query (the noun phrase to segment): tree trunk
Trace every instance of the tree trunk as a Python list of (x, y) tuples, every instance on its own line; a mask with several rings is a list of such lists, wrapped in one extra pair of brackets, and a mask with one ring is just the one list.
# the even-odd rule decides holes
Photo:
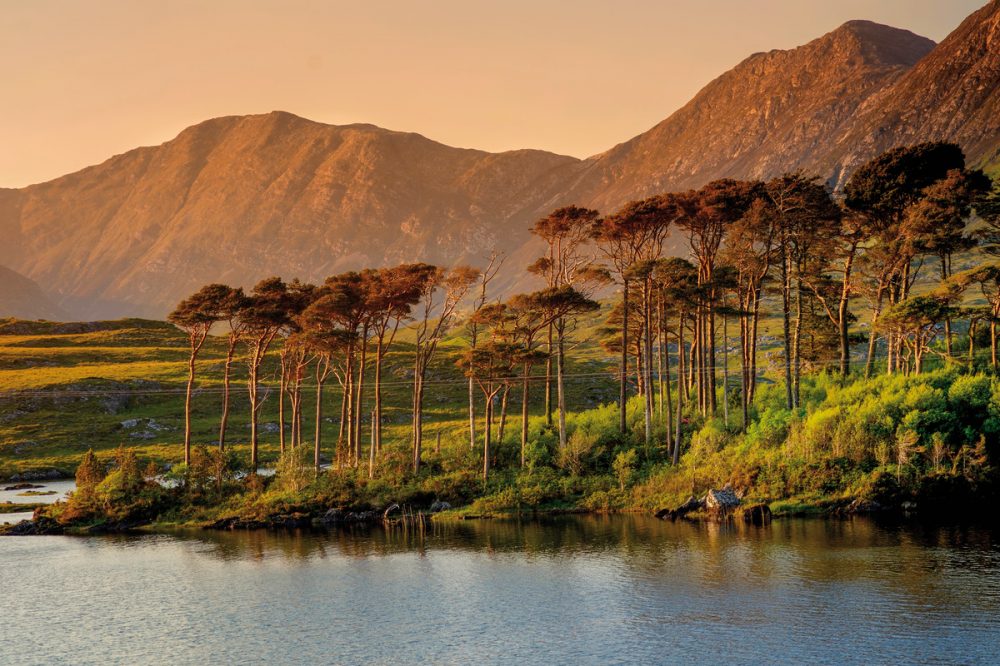
[(969, 369), (970, 371), (974, 370), (975, 344), (975, 337), (977, 326), (975, 320), (970, 320), (969, 327), (968, 361)]
[(468, 380), (468, 408), (469, 430), (469, 446), (471, 452), (475, 447), (476, 432), (474, 388), (474, 380), (470, 377)]
[[(656, 330), (655, 330), (657, 354), (657, 407), (658, 417), (662, 424), (664, 418), (664, 370), (665, 366), (664, 359), (664, 319), (662, 296), (657, 299), (656, 320)], [(668, 426), (668, 438), (669, 436), (669, 424)]]
[(495, 396), (495, 392), (489, 392), (487, 396), (485, 408), (485, 412), (486, 422), (484, 430), (483, 467), (483, 477), (484, 483), (488, 478), (490, 468), (491, 446), (492, 418), (493, 408), (493, 399)]
[(850, 349), (848, 312), (850, 293), (850, 284), (853, 262), (856, 251), (856, 243), (852, 245), (844, 266), (844, 273), (840, 299), (838, 306), (838, 324), (840, 343), (840, 372), (843, 377), (847, 377), (850, 372)]
[(715, 354), (716, 342), (715, 319), (715, 291), (713, 287), (708, 305), (708, 310), (707, 314), (708, 322), (706, 351), (707, 355), (708, 379), (707, 387), (708, 395), (708, 407), (712, 415), (717, 414), (717, 403), (716, 358)]
[(753, 315), (751, 324), (750, 347), (750, 365), (749, 388), (748, 405), (754, 403), (757, 381), (757, 360), (758, 338), (760, 307), (760, 287), (755, 289), (753, 297), (754, 302)]
[(374, 397), (375, 401), (374, 414), (371, 427), (372, 427), (375, 439), (375, 453), (377, 457), (381, 453), (382, 443), (382, 418), (383, 414), (382, 391), (382, 371), (384, 355), (384, 349), (380, 338), (376, 351), (376, 355), (374, 375)]
[(557, 372), (557, 398), (559, 441), (560, 450), (564, 450), (567, 443), (566, 414), (566, 407), (564, 383), (564, 367), (565, 363), (564, 342), (564, 323), (560, 320), (557, 332), (557, 356), (556, 360)]
[(278, 415), (279, 437), (279, 449), (281, 454), (285, 454), (286, 446), (285, 419), (285, 413), (284, 409), (285, 403), (285, 395), (288, 385), (288, 367), (287, 350), (282, 350), (280, 361), (280, 372), (278, 398)]
[(355, 407), (354, 440), (356, 449), (355, 454), (358, 465), (360, 465), (361, 456), (363, 447), (361, 437), (361, 427), (364, 413), (363, 404), (365, 379), (365, 375), (367, 362), (367, 339), (369, 327), (366, 323), (363, 328), (362, 337), (360, 343), (361, 348), (360, 353), (357, 392)]
[(203, 336), (199, 333), (192, 332), (189, 337), (191, 346), (188, 365), (188, 378), (185, 395), (185, 420), (184, 443), (184, 459), (185, 465), (190, 465), (191, 459), (191, 412), (193, 388), (195, 377), (195, 365), (197, 356), (207, 336), (207, 330)]
[(552, 380), (552, 362), (554, 351), (553, 331), (554, 323), (548, 324), (547, 339), (547, 353), (545, 371), (545, 405), (546, 423), (550, 428), (553, 424)]
[(729, 422), (729, 411), (728, 388), (729, 383), (728, 360), (728, 316), (724, 313), (722, 318), (723, 326), (723, 339), (722, 343), (723, 365), (723, 390), (722, 397), (723, 401), (724, 423), (728, 428)]
[(423, 396), (425, 376), (425, 366), (424, 361), (418, 358), (414, 380), (413, 413), (413, 468), (415, 474), (419, 472), (421, 463), (422, 449), (422, 425), (423, 427), (422, 414)]
[(997, 325), (995, 319), (990, 321), (991, 358), (991, 366), (996, 370), (998, 363), (997, 336)]
[(703, 315), (702, 315), (700, 304), (695, 311), (695, 315), (693, 319), (693, 337), (691, 345), (691, 359), (690, 368), (692, 375), (693, 385), (696, 390), (697, 405), (699, 413), (704, 414), (704, 395), (702, 378), (703, 374), (702, 355), (701, 351)]
[(344, 436), (346, 431), (347, 411), (347, 397), (349, 392), (347, 386), (346, 381), (342, 383), (341, 406), (341, 410), (336, 451), (337, 465), (339, 469), (344, 464), (343, 455), (345, 447)]
[[(371, 437), (369, 458), (368, 479), (374, 479), (374, 472), (376, 453), (376, 431), (373, 425), (371, 432)], [(374, 408), (371, 415), (372, 423), (374, 424), (376, 417)]]
[(882, 306), (885, 288), (884, 283), (880, 283), (877, 290), (876, 301), (873, 311), (870, 325), (869, 338), (865, 367), (865, 378), (867, 379), (871, 377), (877, 340), (877, 336), (876, 329)]
[(505, 385), (501, 394), (501, 408), (500, 417), (498, 425), (497, 444), (502, 446), (504, 438), (507, 416), (508, 398), (510, 389), (510, 385)]
[(250, 465), (252, 474), (256, 474), (259, 461), (258, 458), (258, 412), (259, 408), (258, 401), (257, 376), (257, 369), (251, 366), (248, 389), (251, 413), (251, 458)]
[(354, 428), (355, 402), (354, 401), (355, 392), (354, 375), (354, 350), (353, 345), (348, 348), (346, 367), (345, 370), (345, 389), (346, 408), (344, 428), (346, 435), (345, 453), (347, 458), (345, 462), (349, 466), (355, 466), (355, 460), (354, 455), (355, 451)]
[(645, 355), (644, 372), (645, 393), (644, 397), (645, 445), (648, 451), (652, 441), (652, 410), (653, 396), (651, 378), (652, 380), (652, 372), (651, 307), (650, 291), (647, 279), (643, 291), (643, 350)]
[(230, 391), (231, 367), (238, 338), (234, 335), (230, 335), (228, 345), (226, 361), (224, 367), (224, 378), (222, 414), (220, 424), (218, 445), (220, 451), (224, 451), (230, 403)]
[(802, 294), (801, 281), (797, 281), (796, 290), (796, 306), (795, 321), (792, 340), (793, 360), (793, 403), (796, 408), (800, 406), (801, 351), (802, 302)]
[(787, 250), (783, 249), (782, 254), (781, 267), (782, 289), (782, 319), (784, 350), (784, 357), (783, 361), (784, 369), (786, 400), (786, 407), (790, 410), (794, 407), (792, 374), (792, 358), (793, 354), (790, 319), (791, 303), (791, 294), (790, 275)]
[[(314, 444), (314, 464), (317, 474), (320, 470), (321, 446), (322, 412), (322, 394), (324, 382), (321, 376), (321, 370), (320, 365), (324, 361), (317, 361), (317, 381), (315, 405), (315, 421)], [(326, 365), (330, 362), (326, 360)]]
[[(661, 375), (661, 393), (665, 391), (666, 407), (666, 435), (667, 439), (668, 453), (672, 451), (673, 445), (672, 421), (673, 421), (671, 388), (670, 383), (670, 359), (666, 325), (666, 314), (661, 311), (659, 323), (660, 325), (660, 343), (662, 352), (663, 364), (663, 372)], [(663, 380), (665, 376), (665, 383)]]
[(528, 439), (529, 398), (530, 370), (530, 365), (525, 363), (523, 369), (521, 415), (520, 459), (520, 466), (523, 468), (526, 462), (526, 450)]
[(740, 345), (741, 351), (740, 358), (741, 380), (741, 431), (745, 433), (748, 426), (749, 416), (748, 411), (749, 407), (750, 369), (750, 351), (749, 346), (750, 342), (749, 333), (750, 324), (747, 314), (746, 302), (741, 296), (740, 331)]
[(685, 393), (682, 387), (684, 374), (685, 353), (684, 346), (684, 316), (683, 311), (679, 314), (678, 321), (678, 346), (679, 368), (677, 383), (678, 384), (675, 429), (675, 435), (673, 444), (672, 459), (673, 464), (677, 466), (679, 459), (679, 449), (681, 445), (682, 437), (682, 410)]
[(620, 369), (619, 414), (619, 432), (624, 435), (627, 426), (626, 405), (627, 395), (626, 386), (628, 370), (628, 343), (629, 291), (628, 280), (623, 280), (623, 315)]

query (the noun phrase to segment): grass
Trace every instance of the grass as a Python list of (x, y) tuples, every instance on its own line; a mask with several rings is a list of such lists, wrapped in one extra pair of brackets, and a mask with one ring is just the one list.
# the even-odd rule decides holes
[[(793, 413), (783, 408), (783, 387), (763, 378), (749, 435), (739, 433), (735, 408), (730, 423), (688, 415), (681, 466), (665, 464), (663, 423), (656, 423), (652, 447), (641, 442), (641, 408), (636, 398), (629, 404), (630, 435), (617, 434), (617, 385), (613, 377), (617, 361), (596, 344), (597, 318), (582, 323), (568, 358), (566, 390), (571, 447), (582, 447), (579, 461), (559, 460), (552, 432), (544, 427), (542, 383), (532, 384), (530, 432), (538, 467), (518, 471), (519, 389), (512, 391), (507, 434), (495, 447), (499, 463), (486, 487), (478, 480), (481, 440), (469, 451), (466, 408), (468, 385), (453, 364), (467, 346), (459, 330), (443, 341), (429, 371), (425, 415), (425, 471), (411, 479), (405, 471), (409, 454), (412, 341), (406, 331), (388, 356), (384, 372), (385, 452), (373, 482), (360, 472), (349, 480), (321, 479), (306, 493), (265, 492), (261, 497), (242, 495), (215, 506), (188, 506), (162, 516), (167, 522), (191, 526), (245, 510), (255, 514), (341, 502), (346, 496), (375, 507), (405, 498), (461, 497), (442, 518), (509, 515), (517, 512), (655, 510), (679, 505), (691, 495), (731, 482), (749, 490), (747, 502), (766, 501), (777, 516), (823, 514), (842, 507), (854, 491), (875, 478), (871, 463), (873, 444), (863, 430), (870, 424), (848, 418), (863, 409), (881, 408), (878, 424), (891, 417), (892, 426), (925, 427), (918, 417), (927, 393), (924, 381), (943, 386), (942, 400), (948, 399), (948, 385), (960, 376), (954, 369), (916, 378), (853, 379), (845, 385), (827, 375), (804, 376), (805, 407)], [(183, 393), (187, 377), (187, 339), (162, 321), (125, 320), (99, 323), (86, 330), (67, 330), (49, 323), (0, 323), (0, 331), (16, 329), (0, 340), (0, 478), (24, 471), (57, 469), (69, 476), (90, 447), (106, 461), (120, 444), (161, 466), (182, 461)], [(213, 445), (217, 440), (224, 338), (210, 338), (199, 361), (191, 424), (194, 444)], [(245, 366), (235, 363), (228, 445), (245, 460), (249, 457)], [(277, 409), (273, 386), (277, 384), (276, 353), (267, 357), (263, 377), (272, 390), (262, 409), (261, 462), (268, 466), (278, 459)], [(322, 434), (325, 454), (330, 455), (337, 437), (340, 393), (333, 379), (327, 386)], [(624, 493), (611, 472), (615, 455), (638, 448), (641, 460)], [(857, 443), (849, 461), (824, 433), (837, 426)], [(768, 318), (761, 327), (767, 337), (760, 353), (763, 360), (777, 353), (776, 321)], [(313, 426), (313, 388), (305, 387), (303, 432), (310, 445)], [(952, 448), (975, 444), (975, 433), (963, 434), (948, 425)], [(734, 382), (738, 354), (728, 355)], [(483, 399), (476, 390), (476, 409), (481, 420)], [(893, 446), (893, 432), (886, 432), (885, 445)], [(441, 453), (434, 451), (440, 434)], [(34, 505), (17, 505), (18, 512)]]
[[(91, 324), (95, 331), (61, 332), (59, 323), (0, 321), (0, 439), (0, 478), (24, 471), (56, 469), (69, 475), (88, 448), (107, 453), (122, 444), (134, 448), (138, 456), (164, 465), (182, 460), (183, 392), (187, 377), (187, 338), (164, 322), (129, 319)], [(429, 372), (425, 411), (425, 438), (432, 449), (439, 431), (445, 454), (467, 448), (466, 420), (467, 384), (453, 364), (467, 345), (457, 332), (443, 342)], [(389, 446), (403, 455), (408, 449), (411, 340), (405, 330), (388, 356), (384, 373), (385, 437)], [(224, 337), (210, 337), (196, 366), (197, 384), (192, 415), (193, 440), (209, 445), (217, 441), (225, 344)], [(567, 403), (574, 410), (613, 400), (617, 392), (611, 377), (592, 376), (611, 367), (597, 344), (588, 341), (573, 350), (567, 374), (587, 373), (587, 378), (567, 377)], [(227, 440), (235, 451), (248, 456), (249, 425), (245, 366), (237, 359), (232, 380), (233, 395)], [(326, 419), (322, 425), (322, 436), (328, 453), (337, 437), (340, 391), (332, 377), (324, 390)], [(274, 461), (278, 454), (278, 434), (266, 431), (260, 438), (261, 461)], [(314, 388), (305, 387), (304, 433), (312, 441)], [(263, 424), (276, 424), (277, 408), (272, 390), (259, 420)], [(277, 384), (276, 354), (270, 354), (263, 375), (271, 387)], [(533, 385), (532, 410), (537, 414), (542, 408), (543, 386)], [(517, 399), (512, 392), (510, 436), (516, 435)], [(580, 331), (579, 339), (590, 339), (596, 320)], [(481, 395), (476, 391), (477, 408), (482, 412)], [(14, 328), (18, 334), (1, 334)]]
[(20, 503), (0, 502), (0, 514), (31, 512), (38, 508), (46, 505), (43, 503)]

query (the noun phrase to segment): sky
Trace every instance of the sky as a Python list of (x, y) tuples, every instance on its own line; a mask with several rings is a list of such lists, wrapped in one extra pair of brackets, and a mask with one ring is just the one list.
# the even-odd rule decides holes
[(413, 131), (450, 145), (496, 151), (531, 147), (581, 157), (600, 152), (653, 126), (689, 100), (704, 85), (754, 52), (799, 46), (852, 19), (868, 19), (906, 29), (939, 41), (986, 0), (553, 0), (414, 0), (353, 2), (296, 0), (98, 0), (0, 0), (0, 187), (18, 187), (55, 178), (141, 145), (157, 145), (205, 118), (284, 110), (331, 125), (365, 122), (396, 130)]

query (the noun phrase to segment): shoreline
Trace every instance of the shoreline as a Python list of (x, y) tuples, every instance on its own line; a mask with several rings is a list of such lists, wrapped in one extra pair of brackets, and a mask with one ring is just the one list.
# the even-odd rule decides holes
[[(220, 517), (214, 520), (131, 522), (82, 525), (64, 525), (44, 516), (16, 524), (0, 525), (0, 536), (27, 536), (46, 535), (89, 536), (141, 534), (166, 534), (178, 531), (193, 532), (253, 532), (257, 531), (288, 532), (307, 530), (320, 532), (355, 526), (412, 526), (432, 524), (457, 524), (470, 521), (504, 521), (539, 520), (568, 516), (592, 517), (605, 516), (639, 516), (665, 522), (685, 522), (694, 524), (745, 525), (749, 527), (763, 527), (777, 520), (797, 519), (848, 520), (856, 517), (897, 522), (913, 522), (943, 526), (995, 523), (985, 513), (920, 511), (913, 507), (882, 507), (864, 510), (850, 509), (854, 503), (852, 498), (831, 498), (808, 503), (798, 502), (786, 508), (791, 500), (778, 500), (765, 504), (746, 504), (743, 509), (762, 505), (770, 508), (764, 520), (752, 519), (748, 513), (737, 511), (719, 513), (701, 510), (674, 517), (639, 508), (608, 510), (597, 510), (575, 507), (559, 507), (486, 513), (469, 513), (469, 506), (435, 512), (420, 511), (386, 518), (383, 511), (329, 509), (322, 515), (316, 512), (289, 512), (272, 514), (260, 519), (243, 518), (235, 515)], [(331, 512), (337, 512), (340, 517), (330, 518)]]

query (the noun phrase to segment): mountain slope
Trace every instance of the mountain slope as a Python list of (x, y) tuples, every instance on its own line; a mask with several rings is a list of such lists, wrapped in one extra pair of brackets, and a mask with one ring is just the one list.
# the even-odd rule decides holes
[(213, 119), (190, 128), (162, 146), (136, 149), (102, 164), (50, 182), (0, 194), (0, 232), (16, 242), (0, 249), (0, 261), (58, 289), (63, 303), (86, 302), (88, 318), (126, 314), (161, 315), (181, 297), (205, 282), (222, 280), (245, 285), (272, 273), (316, 280), (335, 271), (418, 259), (446, 263), (480, 260), (495, 244), (511, 246), (523, 242), (528, 223), (547, 207), (562, 181), (554, 175), (579, 160), (538, 151), (518, 151), (496, 154), (448, 147), (415, 134), (393, 132), (366, 125), (338, 127), (313, 122), (277, 111), (267, 115)]
[(192, 127), (161, 146), (139, 148), (82, 171), (24, 189), (0, 191), (0, 262), (45, 286), (67, 310), (86, 319), (130, 315), (163, 316), (180, 298), (210, 280), (245, 285), (272, 274), (318, 281), (332, 272), (420, 260), (442, 264), (479, 263), (495, 247), (509, 254), (508, 266), (497, 286), (505, 290), (533, 288), (532, 278), (522, 270), (541, 250), (528, 231), (532, 222), (558, 205), (579, 204), (610, 212), (628, 200), (668, 190), (695, 187), (719, 177), (765, 178), (796, 169), (841, 183), (858, 164), (893, 146), (934, 139), (959, 141), (973, 164), (1000, 165), (1000, 0), (992, 0), (939, 45), (909, 32), (864, 21), (853, 21), (797, 49), (755, 54), (705, 87), (690, 103), (647, 132), (585, 161), (530, 149), (497, 154), (449, 147), (415, 134), (389, 131), (368, 125), (330, 126), (285, 113), (212, 119)]
[(797, 49), (754, 54), (706, 86), (692, 101), (652, 129), (592, 159), (583, 177), (570, 191), (569, 198), (582, 200), (601, 209), (620, 206), (625, 201), (665, 190), (696, 187), (720, 177), (767, 177), (784, 171), (811, 167), (814, 155), (829, 147), (828, 141), (839, 134), (861, 104), (893, 84), (934, 47), (934, 42), (906, 31), (864, 21), (853, 21)]
[(875, 97), (860, 110), (849, 131), (839, 139), (829, 158), (819, 163), (838, 175), (848, 173), (869, 157), (896, 146), (931, 140), (947, 140), (961, 144), (972, 164), (995, 164), (1000, 158), (1000, 0), (994, 0), (970, 16), (937, 47), (894, 85)]
[(0, 266), (0, 318), (40, 319), (57, 320), (65, 317), (66, 313), (52, 303), (39, 286), (31, 280), (3, 266)]

